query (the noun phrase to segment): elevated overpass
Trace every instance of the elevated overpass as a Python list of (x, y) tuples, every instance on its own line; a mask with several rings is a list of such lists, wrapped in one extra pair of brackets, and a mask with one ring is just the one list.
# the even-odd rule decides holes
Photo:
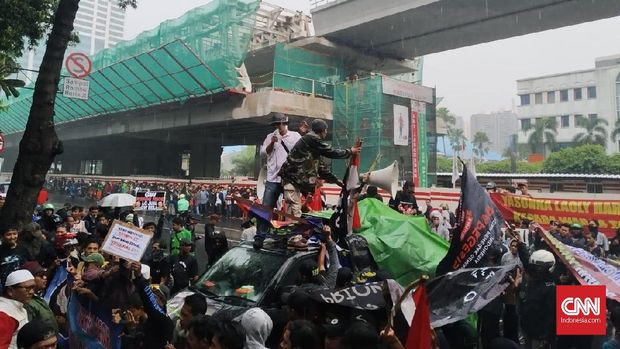
[(620, 1), (614, 0), (381, 0), (312, 0), (312, 15), (316, 35), (366, 51), (396, 58), (410, 58), (476, 44), (612, 17), (620, 15)]

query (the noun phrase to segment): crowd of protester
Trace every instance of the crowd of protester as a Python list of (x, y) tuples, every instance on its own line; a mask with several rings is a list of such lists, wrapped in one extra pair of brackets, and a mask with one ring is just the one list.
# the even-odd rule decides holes
[[(48, 182), (48, 190), (64, 194), (69, 202), (74, 202), (79, 198), (97, 201), (112, 193), (126, 193), (134, 195), (141, 191), (161, 191), (166, 193), (166, 206), (170, 214), (174, 215), (184, 212), (190, 212), (196, 215), (206, 217), (214, 213), (225, 219), (236, 218), (243, 218), (243, 213), (235, 203), (235, 198), (239, 197), (252, 201), (257, 200), (256, 189), (232, 185), (198, 184), (175, 182), (149, 182), (129, 180), (105, 181), (66, 177), (52, 177)], [(41, 205), (47, 200), (40, 200)]]
[[(3, 281), (0, 302), (0, 348), (41, 348), (68, 347), (72, 321), (68, 305), (70, 297), (78, 297), (106, 309), (121, 333), (122, 348), (211, 349), (247, 349), (268, 348), (297, 349), (365, 349), (378, 348), (403, 349), (408, 332), (389, 322), (385, 310), (374, 312), (323, 306), (310, 296), (315, 290), (338, 289), (360, 283), (384, 280), (389, 277), (383, 269), (359, 276), (339, 264), (336, 243), (331, 239), (330, 228), (325, 226), (316, 260), (306, 259), (299, 268), (293, 287), (280, 295), (281, 303), (263, 309), (255, 307), (221, 310), (211, 309), (204, 294), (194, 293), (185, 296), (178, 316), (169, 316), (166, 305), (170, 298), (198, 280), (199, 262), (211, 266), (229, 250), (226, 236), (215, 234), (220, 217), (234, 217), (236, 195), (255, 202), (256, 193), (239, 188), (180, 184), (151, 184), (126, 181), (113, 183), (75, 181), (65, 178), (52, 180), (48, 188), (77, 196), (98, 197), (117, 192), (134, 193), (143, 189), (167, 191), (168, 204), (154, 222), (145, 222), (139, 212), (128, 209), (124, 211), (94, 206), (87, 208), (67, 205), (57, 210), (52, 204), (42, 203), (32, 222), (20, 229), (10, 228), (2, 232), (0, 248), (0, 277)], [(434, 344), (438, 348), (619, 348), (620, 332), (620, 309), (615, 301), (608, 301), (608, 336), (557, 336), (555, 329), (555, 286), (578, 284), (565, 266), (557, 260), (541, 237), (540, 225), (523, 219), (507, 227), (503, 246), (488, 250), (485, 266), (515, 265), (507, 290), (477, 313), (477, 327), (463, 320), (434, 330)], [(563, 243), (586, 250), (596, 256), (613, 258), (620, 255), (620, 228), (611, 241), (598, 231), (598, 221), (591, 219), (586, 230), (580, 225), (552, 221), (550, 233)], [(141, 263), (128, 261), (102, 252), (100, 248), (114, 218), (150, 231), (154, 238)], [(429, 199), (424, 209), (418, 208), (413, 184), (405, 183), (402, 190), (387, 203), (390, 207), (404, 214), (425, 216), (432, 231), (449, 241), (456, 226), (456, 217), (446, 204), (434, 205)], [(204, 247), (208, 261), (197, 261), (195, 224), (206, 216)], [(302, 211), (325, 209), (324, 194), (317, 185), (317, 191), (303, 200)], [(241, 241), (252, 241), (258, 229), (253, 221), (244, 220)], [(359, 199), (373, 198), (383, 201), (376, 187), (365, 187)], [(48, 285), (59, 269), (65, 269), (69, 275), (64, 283)], [(162, 239), (162, 225), (169, 221), (173, 227), (168, 241)], [(489, 191), (498, 189), (487, 185)]]

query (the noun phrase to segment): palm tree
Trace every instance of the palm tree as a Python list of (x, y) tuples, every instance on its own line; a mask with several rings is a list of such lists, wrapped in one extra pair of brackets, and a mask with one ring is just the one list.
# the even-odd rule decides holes
[(489, 146), (491, 143), (486, 133), (481, 131), (474, 133), (473, 142), (473, 148), (472, 150), (475, 156), (481, 161), (489, 151)]
[(458, 129), (450, 127), (449, 129), (448, 127), (448, 135), (451, 147), (456, 154), (459, 154), (465, 147), (465, 143), (468, 139), (465, 137), (463, 129)]
[[(447, 108), (443, 107), (436, 109), (436, 115), (437, 119), (442, 121), (447, 128), (448, 130), (454, 126), (456, 121), (455, 117)], [(447, 151), (446, 144), (446, 135), (444, 134), (439, 134), (437, 135), (442, 137), (443, 151), (445, 152)]]
[(605, 148), (607, 140), (607, 132), (606, 127), (608, 124), (607, 120), (600, 118), (595, 117), (591, 118), (580, 117), (576, 119), (576, 125), (586, 130), (578, 134), (573, 138), (573, 142), (577, 143), (581, 145), (586, 144), (596, 144), (600, 145)]
[(612, 142), (615, 142), (620, 140), (620, 116), (616, 121), (614, 127), (614, 128), (611, 133), (611, 138)]
[(530, 131), (532, 131), (528, 138), (528, 143), (532, 153), (536, 153), (541, 149), (543, 156), (546, 155), (546, 150), (547, 146), (552, 146), (556, 143), (557, 127), (557, 121), (555, 117), (549, 117), (545, 118), (536, 118), (534, 125), (531, 125), (523, 130), (526, 134)]

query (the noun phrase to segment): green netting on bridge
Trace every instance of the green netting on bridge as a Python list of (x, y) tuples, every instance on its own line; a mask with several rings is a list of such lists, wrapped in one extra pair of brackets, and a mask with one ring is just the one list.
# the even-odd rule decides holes
[[(243, 63), (250, 43), (256, 13), (260, 4), (260, 0), (215, 0), (206, 5), (192, 10), (177, 19), (165, 21), (156, 28), (142, 33), (132, 40), (119, 43), (115, 47), (103, 50), (91, 57), (93, 64), (93, 71), (87, 79), (90, 83), (89, 100), (62, 97), (63, 85), (62, 79), (56, 100), (55, 117), (56, 124), (88, 117), (142, 108), (216, 93), (239, 85), (237, 68)], [(0, 113), (0, 128), (7, 134), (24, 131), (32, 100), (32, 90), (25, 89), (19, 98), (11, 100), (7, 111)], [(62, 75), (67, 76), (67, 72), (63, 70)]]
[[(381, 75), (363, 79), (338, 83), (334, 87), (333, 131), (332, 136), (334, 146), (340, 148), (350, 148), (354, 143), (358, 136), (364, 141), (360, 161), (359, 172), (366, 172), (376, 158), (378, 153), (382, 155), (376, 169), (380, 169), (390, 165), (394, 160), (398, 161), (400, 170), (400, 179), (411, 179), (413, 175), (412, 164), (411, 135), (408, 146), (394, 144), (394, 106), (402, 106), (411, 110), (411, 100), (401, 97), (383, 94)], [(424, 166), (427, 172), (434, 172), (435, 167), (434, 142), (434, 109), (431, 104), (427, 104), (425, 115), (428, 136), (424, 145), (420, 145), (420, 151), (427, 152), (427, 159)], [(332, 169), (338, 177), (342, 177), (347, 165), (347, 161), (333, 161)], [(430, 181), (424, 184), (433, 183), (433, 178), (429, 176)]]
[(313, 95), (332, 98), (334, 94), (334, 84), (345, 79), (347, 74), (343, 60), (336, 56), (330, 56), (280, 43), (276, 45), (274, 61), (273, 88)]

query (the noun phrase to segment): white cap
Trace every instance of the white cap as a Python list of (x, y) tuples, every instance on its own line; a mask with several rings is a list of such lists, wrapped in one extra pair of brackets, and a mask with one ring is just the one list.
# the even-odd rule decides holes
[(142, 275), (144, 279), (148, 280), (151, 278), (150, 271), (150, 266), (145, 264), (141, 264), (141, 275)]
[(433, 218), (437, 217), (438, 218), (442, 218), (442, 217), (441, 213), (437, 210), (435, 210), (431, 212), (430, 217)]
[(128, 213), (125, 219), (126, 222), (133, 222), (134, 216), (134, 215), (130, 213), (129, 215)]
[(21, 269), (13, 272), (8, 275), (5, 282), (4, 286), (13, 286), (27, 281), (34, 280), (34, 277), (29, 270)]

